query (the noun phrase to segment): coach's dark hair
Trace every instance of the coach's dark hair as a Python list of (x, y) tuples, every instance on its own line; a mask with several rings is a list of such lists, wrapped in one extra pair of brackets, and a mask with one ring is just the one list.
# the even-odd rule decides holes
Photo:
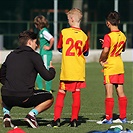
[(118, 25), (120, 22), (120, 14), (118, 12), (114, 11), (110, 12), (106, 17), (106, 21), (109, 21), (112, 25), (117, 26), (118, 26)]
[(36, 34), (33, 32), (29, 30), (27, 30), (22, 32), (21, 32), (18, 37), (18, 38), (20, 45), (24, 45), (25, 46), (30, 38), (32, 40), (37, 39), (37, 34)]

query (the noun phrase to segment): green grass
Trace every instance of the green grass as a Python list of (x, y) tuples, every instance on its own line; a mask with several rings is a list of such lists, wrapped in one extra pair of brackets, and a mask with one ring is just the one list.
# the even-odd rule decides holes
[[(14, 107), (11, 112), (11, 114), (14, 124), (21, 128), (27, 133), (42, 133), (46, 132), (51, 133), (85, 133), (96, 130), (104, 131), (108, 129), (111, 125), (100, 125), (96, 124), (95, 120), (100, 120), (104, 115), (104, 100), (105, 96), (103, 82), (103, 74), (101, 71), (101, 66), (97, 63), (87, 63), (86, 68), (86, 77), (87, 87), (86, 89), (82, 89), (81, 94), (81, 108), (79, 116), (80, 126), (77, 128), (73, 128), (67, 127), (71, 114), (71, 104), (72, 102), (71, 93), (68, 92), (65, 99), (65, 105), (63, 109), (62, 115), (62, 119), (61, 120), (63, 125), (59, 128), (49, 128), (45, 126), (53, 119), (53, 111), (54, 103), (53, 105), (50, 109), (38, 115), (37, 119), (39, 120), (39, 125), (40, 125), (38, 129), (34, 129), (28, 128), (22, 119), (29, 112), (30, 108), (28, 109), (21, 108), (17, 107)], [(133, 120), (133, 75), (132, 77), (133, 70), (133, 66), (131, 62), (126, 62), (125, 65), (125, 82), (124, 86), (125, 92), (128, 98), (127, 117), (128, 121), (129, 121)], [(53, 81), (53, 90), (54, 90), (53, 94), (55, 98), (57, 93), (59, 84), (60, 64), (54, 64), (55, 68), (57, 72), (56, 77)], [(2, 118), (3, 114), (0, 108), (0, 133), (5, 133), (9, 130), (12, 128), (3, 128), (2, 122)], [(117, 97), (115, 91), (114, 92), (115, 103), (114, 112), (114, 116), (118, 115), (119, 114), (118, 109)], [(133, 130), (133, 124), (120, 124), (124, 127), (124, 131), (127, 127), (128, 128)], [(114, 125), (116, 124), (111, 124)]]

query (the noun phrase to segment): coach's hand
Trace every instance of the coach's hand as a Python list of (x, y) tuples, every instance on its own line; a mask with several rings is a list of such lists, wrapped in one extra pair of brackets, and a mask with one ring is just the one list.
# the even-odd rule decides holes
[(52, 61), (50, 61), (50, 66), (48, 67), (53, 68), (55, 67), (52, 65)]

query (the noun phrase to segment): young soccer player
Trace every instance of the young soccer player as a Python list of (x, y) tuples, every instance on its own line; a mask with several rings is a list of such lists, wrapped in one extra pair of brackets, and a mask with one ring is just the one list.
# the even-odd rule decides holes
[[(109, 29), (110, 29), (110, 33), (109, 33), (104, 36), (104, 40), (101, 40), (103, 49), (101, 53), (99, 61), (102, 66), (103, 66), (104, 72), (104, 81), (106, 98), (105, 99), (105, 111), (106, 117), (104, 120), (96, 122), (99, 124), (103, 124), (120, 123), (125, 123), (127, 122), (126, 115), (127, 101), (127, 97), (125, 96), (123, 87), (124, 81), (124, 69), (123, 62), (121, 58), (121, 54), (125, 49), (126, 42), (126, 38), (124, 34), (118, 29), (118, 25), (120, 22), (120, 16), (118, 12), (114, 11), (108, 14), (106, 18), (106, 24)], [(113, 89), (114, 85), (118, 96), (119, 113), (120, 113), (119, 117), (120, 118), (113, 121), (113, 112), (114, 102), (113, 93)]]
[(54, 119), (50, 125), (49, 126), (55, 127), (59, 127), (60, 125), (60, 119), (62, 111), (64, 104), (64, 99), (66, 95), (67, 90), (68, 91), (72, 93), (73, 102), (72, 105), (72, 112), (70, 124), (71, 127), (76, 127), (78, 126), (77, 122), (78, 120), (78, 116), (80, 109), (80, 89), (86, 87), (85, 78), (85, 60), (84, 56), (88, 56), (89, 46), (88, 42), (88, 38), (86, 34), (80, 29), (80, 24), (82, 17), (82, 13), (79, 9), (75, 8), (72, 8), (67, 14), (68, 22), (71, 27), (70, 28), (66, 28), (62, 30), (60, 35), (57, 48), (58, 48), (59, 52), (62, 52), (62, 61), (61, 66), (60, 81), (59, 90), (56, 99), (54, 110)]
[[(54, 38), (50, 33), (48, 29), (49, 26), (48, 21), (43, 15), (38, 15), (40, 16), (36, 16), (34, 19), (34, 23), (36, 28), (40, 30), (39, 33), (40, 54), (41, 55), (44, 62), (45, 67), (48, 69), (49, 69), (50, 61), (52, 61), (52, 47), (54, 43)], [(37, 88), (37, 89), (42, 90), (44, 89), (43, 80), (39, 74), (38, 75), (36, 80)], [(51, 92), (52, 85), (52, 81), (45, 81), (46, 89), (47, 91)]]

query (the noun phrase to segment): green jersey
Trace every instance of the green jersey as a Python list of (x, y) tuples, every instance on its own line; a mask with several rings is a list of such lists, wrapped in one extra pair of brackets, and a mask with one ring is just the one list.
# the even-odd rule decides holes
[(48, 54), (52, 54), (52, 50), (46, 50), (44, 49), (44, 45), (48, 46), (51, 44), (49, 42), (52, 37), (53, 39), (53, 37), (49, 32), (47, 28), (42, 28), (44, 29), (40, 30), (39, 35), (40, 49), (40, 55)]

